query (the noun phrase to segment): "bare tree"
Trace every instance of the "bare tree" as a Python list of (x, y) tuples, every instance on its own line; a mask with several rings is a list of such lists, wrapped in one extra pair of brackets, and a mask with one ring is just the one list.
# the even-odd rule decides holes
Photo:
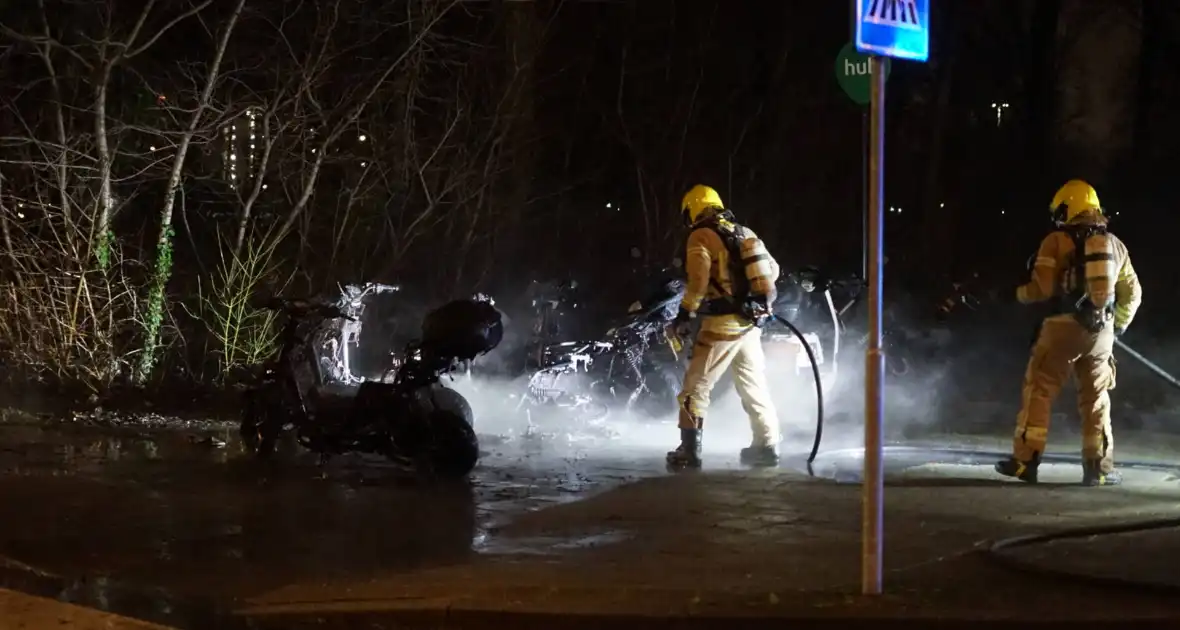
[[(188, 152), (209, 102), (210, 89), (175, 132), (166, 126), (144, 128), (141, 108), (136, 108), (123, 90), (112, 98), (113, 80), (140, 84), (147, 90), (152, 82), (130, 64), (182, 23), (211, 5), (207, 0), (168, 15), (155, 11), (157, 0), (150, 0), (132, 17), (119, 14), (114, 3), (96, 1), (51, 6), (44, 0), (37, 0), (34, 24), (8, 24), (2, 34), (40, 61), (45, 79), (33, 79), (22, 90), (9, 90), (7, 108), (19, 132), (4, 139), (12, 163), (5, 181), (10, 182), (5, 217), (7, 255), (22, 264), (15, 266), (14, 286), (23, 288), (22, 315), (10, 321), (8, 344), (24, 353), (23, 361), (35, 369), (54, 371), (56, 377), (81, 381), (96, 390), (125, 374), (129, 358), (137, 353), (135, 327), (147, 331), (143, 341), (149, 352), (138, 355), (140, 364), (150, 360), (164, 319), (163, 288), (171, 255), (169, 247), (158, 247), (156, 275), (163, 279), (147, 290), (151, 316), (143, 318), (137, 300), (127, 301), (136, 291), (127, 274), (139, 265), (125, 254), (112, 229), (116, 211), (136, 198), (163, 167), (171, 173), (166, 180), (159, 243), (171, 233), (171, 217)], [(73, 20), (98, 24), (95, 34), (73, 32), (53, 26), (54, 19)], [(138, 141), (145, 133), (176, 148), (176, 152), (152, 148), (145, 152)], [(215, 56), (212, 84), (225, 47), (224, 39)], [(162, 96), (156, 100), (156, 113), (169, 113)]]
[[(87, 72), (91, 80), (94, 150), (97, 158), (98, 212), (91, 231), (98, 239), (90, 245), (101, 267), (109, 266), (108, 250), (112, 237), (110, 225), (117, 208), (112, 183), (112, 171), (115, 158), (109, 126), (109, 98), (112, 75), (117, 67), (130, 61), (151, 48), (179, 23), (195, 15), (211, 4), (213, 0), (205, 0), (165, 21), (161, 26), (150, 31), (147, 26), (158, 0), (147, 0), (125, 36), (116, 35), (116, 14), (114, 2), (93, 2), (84, 6), (94, 11), (88, 15), (101, 23), (99, 36), (94, 38), (82, 37), (78, 43), (66, 44), (61, 36), (53, 32), (44, 0), (37, 0), (42, 24), (41, 32), (29, 35), (5, 27), (5, 35), (36, 46), (56, 95), (61, 96), (59, 77), (53, 57), (54, 52), (63, 53)], [(65, 126), (59, 109), (57, 130), (60, 138)], [(59, 169), (59, 188), (65, 188), (64, 179)]]
[[(57, 144), (28, 137), (6, 139), (5, 155), (15, 158), (0, 167), (12, 177), (1, 177), (6, 185), (0, 193), (0, 217), (7, 268), (0, 285), (4, 296), (0, 310), (0, 349), (10, 365), (22, 370), (21, 375), (45, 378), (59, 384), (78, 385), (92, 393), (102, 392), (123, 373), (130, 346), (125, 334), (137, 319), (133, 284), (128, 280), (127, 265), (117, 244), (111, 246), (108, 269), (95, 272), (89, 253), (75, 245), (87, 242), (88, 236), (80, 226), (93, 223), (92, 205), (82, 204), (71, 191), (65, 204), (60, 204), (58, 172), (62, 167)], [(77, 155), (75, 147), (66, 146), (68, 155)], [(93, 165), (81, 165), (78, 170), (94, 170)], [(13, 113), (13, 103), (8, 103), (8, 113)], [(65, 168), (74, 169), (72, 158)]]
[[(348, 54), (355, 45), (345, 45), (330, 38), (337, 26), (341, 0), (335, 0), (328, 15), (330, 20), (324, 27), (324, 41), (315, 57), (320, 65), (303, 68), (301, 92), (307, 105), (322, 124), (323, 130), (316, 133), (318, 141), (313, 142), (311, 162), (294, 203), (279, 225), (270, 230), (266, 241), (268, 250), (272, 250), (279, 245), (305, 210), (315, 190), (320, 172), (329, 153), (348, 129), (353, 128), (379, 91), (412, 53), (419, 47), (440, 21), (456, 4), (458, 0), (425, 0), (404, 3), (407, 12), (405, 25), (410, 29), (408, 40), (399, 55), (383, 63), (368, 77), (358, 82), (331, 106), (325, 106), (327, 94), (317, 93), (315, 81), (321, 75), (315, 71), (326, 72), (330, 69), (342, 70), (341, 66), (355, 62), (355, 58)], [(372, 39), (388, 40), (392, 34), (389, 30), (380, 30)]]
[[(632, 155), (634, 181), (641, 212), (643, 238), (641, 248), (646, 259), (654, 251), (664, 250), (676, 226), (675, 222), (669, 218), (667, 208), (674, 206), (676, 197), (685, 185), (686, 169), (692, 167), (688, 131), (697, 117), (705, 71), (700, 61), (677, 51), (678, 42), (670, 42), (667, 55), (670, 62), (660, 78), (656, 73), (657, 68), (635, 68), (630, 60), (630, 45), (624, 42), (621, 54), (616, 92), (609, 118), (622, 143)], [(692, 90), (680, 93), (678, 98), (670, 101), (666, 99), (636, 108), (637, 99), (646, 99), (653, 86), (681, 79), (691, 79)], [(668, 123), (653, 127), (636, 123), (647, 119), (664, 120)], [(642, 19), (635, 14), (636, 7), (632, 6), (631, 24)], [(668, 18), (675, 24), (676, 14)]]
[[(365, 279), (404, 255), (422, 234), (442, 222), (467, 171), (456, 168), (451, 154), (462, 155), (457, 129), (468, 129), (470, 108), (445, 94), (424, 95), (421, 85), (429, 82), (432, 68), (446, 68), (446, 39), (434, 32), (454, 3), (440, 0), (417, 0), (397, 4), (386, 13), (360, 12), (366, 6), (354, 0), (337, 0), (327, 3), (293, 5), (289, 12), (259, 16), (251, 22), (254, 52), (239, 56), (222, 96), (224, 110), (240, 117), (224, 123), (221, 141), (227, 170), (221, 174), (234, 217), (226, 235), (218, 238), (219, 268), (202, 287), (201, 309), (208, 329), (227, 357), (230, 350), (227, 329), (265, 337), (266, 331), (248, 324), (254, 313), (214, 302), (242, 305), (244, 298), (265, 286), (271, 290), (287, 284), (288, 269), (299, 272), (306, 290), (318, 290), (336, 281)], [(377, 41), (387, 47), (389, 41), (400, 42), (400, 52), (374, 62), (357, 62)], [(419, 119), (437, 119), (440, 112), (446, 119), (423, 128)], [(474, 55), (474, 46), (461, 44), (456, 47)]]
[(214, 90), (218, 84), (222, 63), (232, 35), (246, 4), (246, 0), (237, 0), (232, 12), (225, 22), (215, 46), (205, 74), (204, 85), (197, 99), (186, 126), (180, 136), (167, 183), (159, 218), (159, 231), (156, 240), (156, 254), (144, 310), (146, 317), (143, 343), (135, 379), (141, 383), (147, 379), (157, 359), (157, 350), (161, 325), (164, 319), (165, 303), (164, 292), (172, 271), (172, 252), (173, 214), (177, 193), (181, 185), (187, 154), (213, 98)]
[[(1142, 42), (1142, 0), (1122, 0), (1100, 3), (1089, 3), (1071, 0), (1062, 2), (1057, 27), (1058, 57), (1060, 61), (1057, 85), (1058, 98), (1055, 125), (1058, 140), (1057, 155), (1070, 174), (1101, 182), (1111, 175), (1112, 165), (1127, 151), (1134, 136), (1133, 129)], [(1101, 37), (1108, 43), (1100, 53), (1092, 43), (1098, 24), (1102, 25)]]

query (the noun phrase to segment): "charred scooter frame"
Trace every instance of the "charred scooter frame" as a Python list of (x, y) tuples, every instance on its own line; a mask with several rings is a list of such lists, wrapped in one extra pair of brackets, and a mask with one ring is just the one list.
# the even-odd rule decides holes
[[(674, 318), (685, 287), (681, 279), (664, 282), (657, 294), (631, 304), (626, 319), (608, 332), (602, 340), (570, 341), (543, 345), (537, 358), (539, 365), (530, 376), (525, 394), (518, 405), (518, 411), (537, 409), (557, 409), (575, 422), (593, 422), (605, 419), (616, 404), (628, 410), (642, 409), (654, 415), (675, 408), (675, 397), (679, 389), (679, 342), (668, 337), (666, 329)], [(669, 361), (660, 361), (653, 353), (663, 344), (671, 346)]]
[[(340, 297), (331, 304), (343, 315), (315, 328), (311, 341), (312, 345), (317, 351), (318, 367), (317, 378), (319, 386), (332, 385), (355, 387), (367, 380), (354, 374), (350, 348), (358, 344), (362, 328), (361, 320), (367, 305), (366, 301), (372, 296), (400, 292), (400, 286), (375, 283), (366, 283), (362, 285), (341, 285)], [(395, 356), (395, 363), (400, 359)]]
[(331, 455), (352, 452), (378, 454), (419, 472), (446, 477), (464, 477), (475, 467), (479, 456), (478, 440), (472, 426), (473, 415), (469, 404), (459, 393), (440, 385), (440, 377), (456, 368), (464, 360), (471, 360), (497, 346), (503, 333), (499, 312), (485, 303), (461, 299), (428, 314), (421, 339), (408, 344), (390, 382), (364, 381), (353, 396), (330, 394), (300, 383), (300, 371), (309, 366), (314, 375), (318, 367), (314, 343), (310, 341), (326, 321), (348, 317), (338, 306), (299, 299), (272, 298), (262, 307), (285, 315), (279, 351), (265, 367), (261, 380), (246, 391), (240, 432), (248, 450), (265, 459), (272, 454), (283, 431), (293, 430), (298, 443), (321, 456), (321, 464)]

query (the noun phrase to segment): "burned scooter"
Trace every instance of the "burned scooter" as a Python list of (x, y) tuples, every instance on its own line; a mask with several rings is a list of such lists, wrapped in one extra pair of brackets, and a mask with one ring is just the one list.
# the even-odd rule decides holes
[[(456, 368), (461, 362), (489, 352), (498, 345), (504, 332), (498, 311), (485, 302), (459, 299), (429, 313), (423, 323), (421, 338), (407, 345), (389, 382), (368, 380), (361, 383), (353, 395), (334, 394), (316, 387), (320, 358), (312, 341), (327, 322), (349, 318), (338, 305), (299, 299), (272, 298), (262, 307), (282, 313), (285, 319), (278, 353), (266, 366), (261, 380), (247, 391), (240, 432), (247, 448), (261, 458), (272, 454), (282, 432), (292, 430), (298, 443), (325, 459), (334, 454), (357, 452), (382, 455), (419, 472), (447, 477), (466, 476), (476, 465), (480, 453), (470, 406), (460, 394), (440, 385), (440, 377)], [(312, 376), (310, 385), (306, 377), (309, 370)]]
[(679, 342), (667, 335), (667, 328), (675, 318), (685, 287), (682, 279), (667, 276), (665, 269), (656, 287), (640, 300), (631, 304), (625, 317), (601, 338), (543, 344), (538, 354), (538, 363), (529, 376), (526, 392), (521, 398), (517, 409), (528, 412), (530, 418), (538, 412), (551, 411), (573, 424), (591, 423), (603, 420), (615, 409), (640, 412), (639, 417), (662, 418), (675, 409), (675, 398), (680, 385)]
[[(312, 332), (311, 346), (316, 349), (317, 383), (320, 387), (339, 389), (355, 388), (367, 379), (355, 373), (354, 365), (355, 349), (359, 347), (363, 316), (373, 297), (400, 292), (400, 286), (375, 283), (366, 283), (362, 285), (340, 285), (340, 296), (330, 303), (344, 316), (326, 321)], [(387, 368), (395, 368), (401, 357), (392, 356)]]

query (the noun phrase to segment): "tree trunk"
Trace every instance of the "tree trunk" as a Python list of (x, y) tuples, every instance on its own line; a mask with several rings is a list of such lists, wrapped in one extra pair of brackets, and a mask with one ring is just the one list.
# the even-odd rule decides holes
[(105, 271), (109, 266), (113, 236), (110, 226), (115, 207), (111, 181), (113, 162), (109, 141), (107, 125), (107, 95), (113, 62), (104, 62), (98, 73), (98, 81), (94, 94), (95, 136), (99, 170), (98, 217), (91, 227), (90, 238), (91, 250), (101, 269)]
[(1088, 179), (1098, 186), (1108, 180), (1112, 169), (1131, 146), (1134, 135), (1134, 117), (1138, 93), (1137, 86), (1142, 48), (1141, 29), (1142, 0), (1063, 0), (1056, 33), (1057, 51), (1060, 60), (1057, 81), (1058, 101), (1055, 120), (1057, 166), (1065, 169), (1064, 176)]
[(172, 236), (174, 232), (172, 224), (175, 201), (181, 184), (186, 156), (203, 117), (211, 101), (214, 88), (218, 81), (222, 62), (232, 34), (247, 0), (238, 0), (236, 7), (228, 20), (216, 46), (203, 89), (186, 129), (178, 144), (166, 190), (160, 216), (160, 227), (156, 244), (156, 258), (149, 286), (146, 308), (145, 336), (134, 381), (142, 384), (150, 375), (156, 360), (160, 330), (164, 314), (164, 292), (172, 271)]
[[(509, 128), (506, 151), (511, 165), (503, 201), (506, 205), (507, 218), (505, 225), (519, 226), (533, 192), (536, 156), (533, 148), (536, 126), (535, 64), (542, 44), (543, 26), (538, 2), (505, 2), (502, 7), (505, 12), (505, 45), (508, 53), (506, 73), (511, 92), (510, 107), (504, 122)], [(512, 250), (501, 252), (506, 260), (519, 261), (528, 264), (521, 256), (525, 253)], [(507, 242), (515, 249), (517, 239), (508, 234)]]
[(1058, 174), (1047, 168), (1055, 134), (1051, 131), (1056, 107), (1056, 36), (1060, 10), (1060, 0), (1037, 0), (1033, 6), (1028, 36), (1030, 54), (1025, 94), (1027, 110), (1024, 153), (1025, 159), (1026, 187), (1035, 190), (1050, 178), (1056, 179)]

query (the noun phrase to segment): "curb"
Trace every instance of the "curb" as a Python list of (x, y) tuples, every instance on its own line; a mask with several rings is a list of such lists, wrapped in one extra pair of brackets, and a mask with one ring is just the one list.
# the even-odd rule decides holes
[(168, 627), (103, 611), (67, 603), (52, 599), (34, 596), (6, 589), (0, 588), (0, 617), (3, 621), (3, 628), (12, 630), (66, 627), (82, 630), (176, 630)]
[[(417, 611), (365, 612), (295, 616), (281, 615), (250, 617), (250, 627), (260, 630), (332, 630), (371, 628), (474, 630), (499, 630), (505, 628), (516, 630), (599, 630), (603, 628), (631, 628), (649, 630), (777, 630), (788, 627), (794, 630), (833, 630), (850, 627), (875, 629), (884, 624), (899, 624), (910, 630), (935, 630), (949, 628), (1041, 628), (1048, 626), (1057, 628), (1109, 630), (1112, 620), (1088, 620), (1044, 619), (1035, 621), (1019, 618), (963, 618), (943, 616), (921, 618), (898, 616), (796, 617), (787, 616), (715, 617), (706, 616), (668, 617), (617, 615), (606, 613), (598, 615), (571, 615), (498, 611), (450, 610)], [(1150, 628), (1175, 627), (1176, 621), (1157, 618), (1139, 619), (1124, 618), (1117, 621), (1119, 628)]]

